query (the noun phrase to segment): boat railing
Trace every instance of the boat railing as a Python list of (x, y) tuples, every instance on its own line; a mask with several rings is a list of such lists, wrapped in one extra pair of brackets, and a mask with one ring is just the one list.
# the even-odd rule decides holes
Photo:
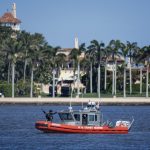
[(112, 122), (108, 120), (99, 124), (101, 125), (99, 126), (106, 126), (111, 128), (114, 127), (113, 122)]
[(131, 127), (134, 122), (134, 117), (132, 115), (132, 120), (128, 128), (129, 131)]

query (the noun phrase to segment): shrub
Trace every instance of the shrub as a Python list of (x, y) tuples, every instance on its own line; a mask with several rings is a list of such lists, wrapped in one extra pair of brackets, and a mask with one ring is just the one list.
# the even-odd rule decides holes
[(6, 82), (1, 83), (3, 82), (0, 82), (0, 92), (6, 97), (11, 97), (12, 95), (12, 87), (10, 83), (9, 84), (5, 81)]

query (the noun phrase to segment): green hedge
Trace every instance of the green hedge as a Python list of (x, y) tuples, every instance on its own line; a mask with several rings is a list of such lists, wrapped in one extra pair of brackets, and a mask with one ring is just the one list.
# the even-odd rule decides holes
[(1, 81), (0, 86), (0, 92), (6, 97), (11, 97), (12, 93), (12, 88), (11, 84), (9, 84), (6, 82), (2, 83)]
[[(23, 83), (23, 80), (21, 80), (16, 83), (15, 84), (15, 97), (29, 97), (30, 95), (30, 83), (29, 81), (25, 83)], [(132, 94), (130, 95), (130, 88), (129, 84), (127, 84), (126, 91), (127, 96), (145, 96), (146, 95), (145, 91), (146, 93), (146, 85), (147, 84), (143, 83), (142, 91), (142, 95), (140, 95), (140, 86), (141, 85), (137, 84), (132, 85)], [(11, 97), (12, 95), (12, 85), (10, 82), (8, 85), (7, 81), (0, 81), (0, 92), (6, 97)], [(109, 84), (106, 91), (102, 90), (101, 91), (101, 97), (112, 97), (112, 86), (113, 85)], [(87, 93), (79, 96), (82, 97), (98, 97), (97, 93), (91, 93), (93, 94)], [(40, 94), (39, 93), (36, 89), (38, 87), (34, 86), (33, 92), (33, 96), (36, 97)], [(122, 97), (123, 95), (123, 90), (118, 90), (117, 88), (117, 94), (116, 96)], [(45, 94), (41, 94), (42, 97), (48, 96)], [(77, 94), (72, 95), (75, 97), (76, 95)]]
[(30, 95), (30, 82), (25, 82), (24, 84), (23, 80), (18, 81), (15, 85), (15, 97), (29, 97)]
[[(23, 83), (23, 81), (21, 80), (16, 83), (15, 84), (15, 90), (14, 88), (15, 92), (15, 97), (29, 97), (30, 95), (30, 84), (29, 82)], [(11, 97), (12, 95), (12, 85), (11, 83), (7, 83), (5, 80), (4, 82), (0, 81), (0, 92), (3, 93), (4, 97)]]

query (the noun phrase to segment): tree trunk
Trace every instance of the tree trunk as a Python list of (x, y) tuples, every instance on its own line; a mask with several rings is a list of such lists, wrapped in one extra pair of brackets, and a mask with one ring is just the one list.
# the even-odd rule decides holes
[(25, 84), (26, 72), (27, 60), (25, 58), (24, 70), (24, 82)]
[(100, 70), (100, 65), (99, 63), (98, 70), (98, 98), (100, 98), (100, 83), (101, 85), (100, 81), (101, 71), (100, 73), (101, 68)]
[(115, 69), (114, 82), (114, 94), (116, 97), (116, 89), (117, 77), (117, 62), (115, 60)]
[(31, 81), (30, 92), (30, 96), (32, 99), (33, 95), (33, 68), (32, 66), (31, 73)]
[(124, 94), (124, 99), (126, 96), (126, 68), (124, 68), (124, 84), (123, 88)]
[(77, 86), (77, 97), (79, 97), (80, 90), (79, 86), (80, 82), (80, 64), (78, 60), (78, 73)]
[(106, 60), (105, 67), (105, 76), (104, 81), (105, 79), (104, 83), (105, 81), (104, 85), (104, 88), (106, 91), (107, 87), (107, 62)]
[(114, 68), (114, 64), (113, 62), (112, 75), (112, 94), (114, 97), (114, 74), (115, 76)]
[(14, 84), (15, 72), (15, 65), (12, 61), (12, 98), (14, 98)]
[(149, 65), (147, 65), (146, 80), (146, 98), (150, 97), (149, 96), (148, 90), (149, 86), (148, 87), (149, 77)]
[(130, 68), (129, 66), (130, 72), (130, 96), (132, 93), (132, 73), (131, 66), (131, 62), (130, 64)]
[(76, 71), (75, 60), (73, 60), (73, 74), (74, 78), (73, 76), (74, 80), (74, 82), (73, 80), (75, 86), (75, 73)]
[(8, 78), (7, 81), (9, 85), (10, 82), (10, 63), (9, 61), (8, 70)]
[(93, 80), (92, 79), (93, 75), (92, 66), (92, 62), (90, 65), (90, 93), (94, 92), (93, 91)]
[(142, 68), (140, 68), (140, 94), (142, 94)]
[(55, 70), (53, 68), (53, 85), (52, 87), (53, 91), (52, 96), (54, 99), (55, 95)]

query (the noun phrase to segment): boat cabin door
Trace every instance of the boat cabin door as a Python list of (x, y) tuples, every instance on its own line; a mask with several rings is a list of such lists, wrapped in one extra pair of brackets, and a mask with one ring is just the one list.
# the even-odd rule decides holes
[(88, 115), (86, 114), (82, 114), (82, 125), (87, 125), (88, 123)]

